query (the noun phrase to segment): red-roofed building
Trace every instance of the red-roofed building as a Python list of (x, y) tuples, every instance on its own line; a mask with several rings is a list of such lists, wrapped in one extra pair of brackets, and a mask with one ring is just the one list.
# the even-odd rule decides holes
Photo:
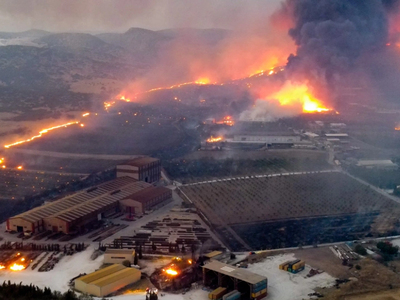
[(159, 181), (161, 177), (161, 163), (159, 159), (150, 157), (139, 157), (132, 160), (117, 166), (117, 177), (121, 177), (128, 176), (134, 178), (134, 179), (151, 183)]
[(146, 211), (162, 206), (166, 200), (172, 199), (172, 190), (164, 187), (155, 187), (151, 186), (144, 189), (128, 196), (123, 199), (119, 201), (120, 205), (122, 211), (126, 213), (130, 216), (135, 215), (142, 215)]

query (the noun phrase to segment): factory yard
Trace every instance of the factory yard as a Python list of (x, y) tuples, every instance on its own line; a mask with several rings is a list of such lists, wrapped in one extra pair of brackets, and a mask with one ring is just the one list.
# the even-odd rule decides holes
[[(293, 253), (271, 257), (261, 262), (249, 266), (249, 271), (269, 277), (269, 294), (267, 299), (276, 300), (293, 300), (305, 298), (310, 293), (312, 293), (315, 288), (329, 286), (334, 282), (334, 278), (325, 273), (317, 275), (311, 278), (304, 278), (306, 273), (310, 268), (298, 274), (291, 274), (278, 269), (278, 265), (282, 262), (294, 258)], [(57, 290), (64, 292), (68, 290), (68, 282), (74, 277), (80, 274), (93, 272), (101, 266), (103, 257), (101, 256), (92, 261), (90, 257), (95, 248), (89, 247), (88, 249), (80, 253), (62, 258), (52, 271), (48, 272), (38, 272), (29, 268), (19, 272), (4, 270), (0, 270), (0, 281), (9, 280), (16, 283), (30, 284), (31, 283), (40, 287), (49, 287), (53, 290)], [(201, 285), (198, 289), (193, 289), (184, 294), (181, 293), (175, 294), (166, 293), (162, 299), (169, 300), (204, 300), (208, 299), (208, 292), (201, 289)], [(145, 292), (133, 288), (134, 291), (129, 294), (118, 296), (113, 296), (109, 299), (122, 300), (128, 299), (135, 300), (142, 300), (144, 296)]]

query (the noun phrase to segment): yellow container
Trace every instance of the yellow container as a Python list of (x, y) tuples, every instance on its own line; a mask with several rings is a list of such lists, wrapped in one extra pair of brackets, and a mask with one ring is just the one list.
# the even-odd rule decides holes
[(252, 293), (251, 296), (254, 298), (266, 293), (267, 293), (267, 289), (264, 289), (256, 293)]
[(299, 269), (304, 266), (305, 266), (305, 261), (301, 261), (292, 266), (292, 269), (295, 270)]

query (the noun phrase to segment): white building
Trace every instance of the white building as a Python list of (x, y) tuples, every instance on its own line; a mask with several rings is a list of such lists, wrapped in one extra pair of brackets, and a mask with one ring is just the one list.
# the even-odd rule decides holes
[(267, 135), (235, 135), (232, 142), (253, 143), (278, 144), (293, 144), (297, 142), (300, 142), (301, 140), (300, 136), (294, 135), (271, 135), (265, 134)]
[(357, 166), (362, 167), (369, 168), (373, 168), (392, 169), (397, 169), (398, 167), (398, 165), (394, 163), (390, 160), (359, 160), (357, 164)]

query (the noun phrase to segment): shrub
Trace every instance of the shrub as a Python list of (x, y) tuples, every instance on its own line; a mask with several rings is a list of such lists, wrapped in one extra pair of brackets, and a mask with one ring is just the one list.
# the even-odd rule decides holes
[(363, 255), (367, 255), (367, 251), (366, 250), (362, 245), (358, 244), (355, 247), (355, 252), (359, 254), (365, 256)]

